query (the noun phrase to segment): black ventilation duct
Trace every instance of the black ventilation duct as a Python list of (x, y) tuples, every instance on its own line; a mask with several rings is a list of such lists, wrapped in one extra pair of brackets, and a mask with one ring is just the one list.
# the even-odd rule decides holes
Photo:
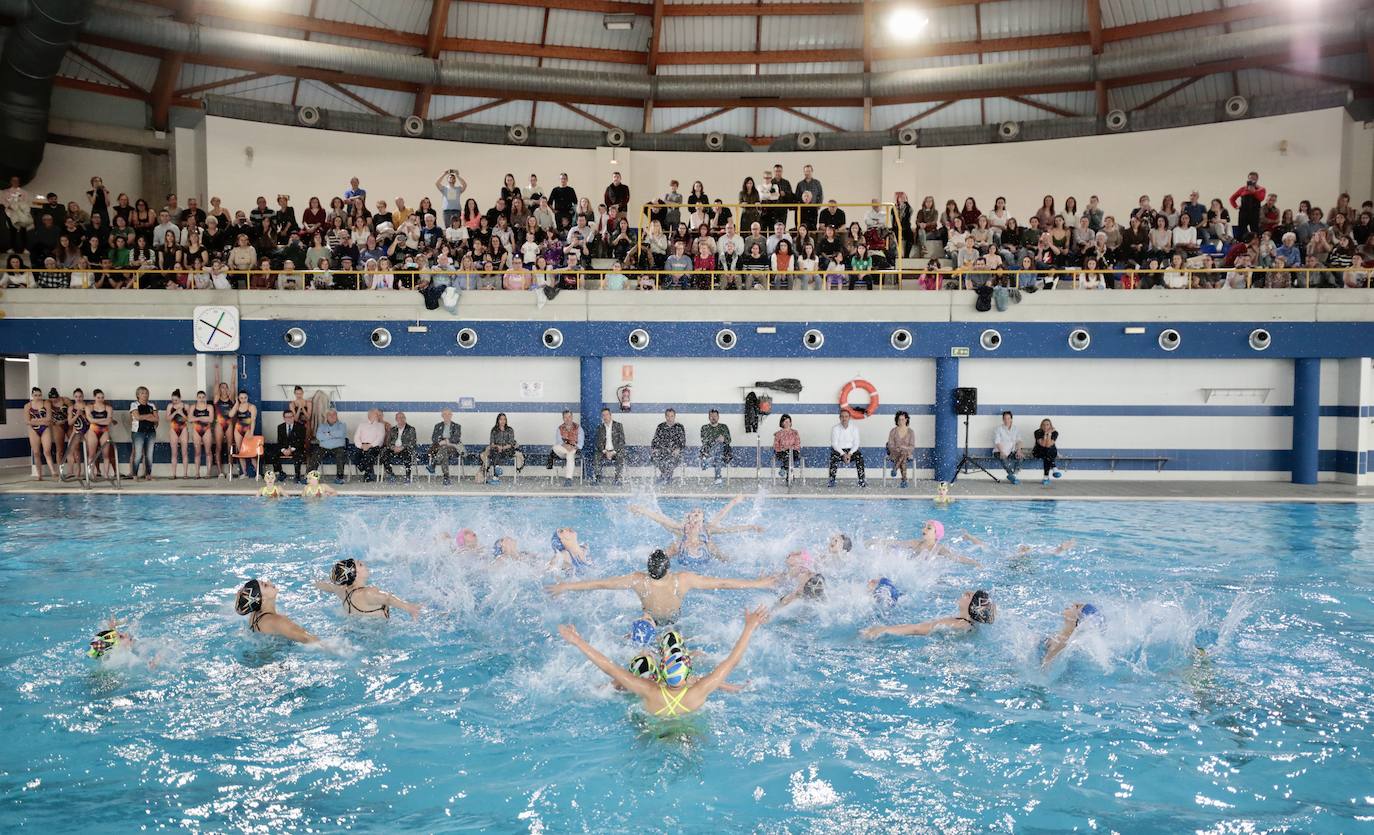
[(52, 86), (68, 48), (75, 42), (93, 6), (93, 0), (29, 0), (27, 13), (16, 24), (9, 34), (0, 57), (0, 147), (5, 151), (0, 156), (0, 183), (8, 183), (10, 176), (18, 176), (24, 184), (32, 179), (42, 160), (46, 141)]

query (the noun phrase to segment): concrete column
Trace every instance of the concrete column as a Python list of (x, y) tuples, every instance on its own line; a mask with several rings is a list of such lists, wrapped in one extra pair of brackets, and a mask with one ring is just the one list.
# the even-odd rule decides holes
[(581, 417), (580, 422), (585, 434), (584, 451), (584, 469), (587, 457), (592, 451), (595, 430), (600, 421), (599, 414), (602, 404), (602, 396), (603, 358), (599, 356), (582, 356), (580, 360), (580, 391), (579, 400)]
[(935, 436), (934, 447), (934, 470), (937, 481), (952, 481), (960, 458), (959, 433), (959, 422), (954, 409), (954, 390), (959, 386), (959, 359), (951, 357), (936, 357), (934, 411)]
[(1291, 481), (1297, 484), (1315, 484), (1318, 480), (1320, 399), (1320, 376), (1321, 358), (1299, 358), (1294, 360)]
[(261, 357), (257, 355), (239, 355), (237, 359), (238, 365), (237, 373), (238, 381), (237, 390), (248, 393), (249, 401), (259, 407), (259, 426), (256, 431), (264, 433), (266, 424), (261, 413), (262, 405), (261, 366)]

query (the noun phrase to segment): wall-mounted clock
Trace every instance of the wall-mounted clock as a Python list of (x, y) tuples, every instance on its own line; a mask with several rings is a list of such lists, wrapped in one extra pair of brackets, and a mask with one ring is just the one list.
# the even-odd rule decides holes
[(193, 316), (194, 349), (198, 352), (227, 352), (238, 351), (240, 344), (240, 325), (239, 312), (236, 307), (217, 305), (196, 306)]

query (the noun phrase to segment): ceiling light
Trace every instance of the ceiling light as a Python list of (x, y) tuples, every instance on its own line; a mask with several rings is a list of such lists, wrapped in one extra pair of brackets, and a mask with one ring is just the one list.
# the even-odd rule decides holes
[(887, 17), (887, 24), (890, 36), (895, 40), (907, 42), (915, 40), (929, 22), (928, 16), (920, 10), (910, 7), (898, 7), (889, 13)]
[(630, 13), (618, 13), (616, 14), (607, 14), (603, 16), (603, 27), (607, 30), (615, 30), (619, 31), (630, 30), (634, 27), (635, 15)]

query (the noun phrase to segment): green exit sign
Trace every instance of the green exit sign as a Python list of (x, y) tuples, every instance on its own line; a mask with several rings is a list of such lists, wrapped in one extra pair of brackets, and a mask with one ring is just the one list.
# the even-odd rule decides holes
[(951, 347), (950, 352), (950, 357), (962, 358), (966, 358), (970, 357), (970, 349), (967, 347)]

